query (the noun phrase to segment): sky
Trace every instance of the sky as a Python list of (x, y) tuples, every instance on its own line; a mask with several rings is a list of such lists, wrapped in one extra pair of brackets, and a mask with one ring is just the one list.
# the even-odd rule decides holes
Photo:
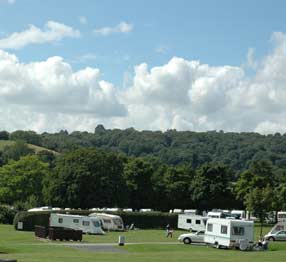
[(66, 129), (70, 132), (77, 130), (92, 132), (99, 123), (109, 129), (118, 128), (122, 129), (133, 127), (139, 130), (166, 130), (170, 129), (200, 131), (221, 130), (228, 132), (257, 132), (263, 134), (286, 133), (286, 1), (254, 0), (231, 1), (227, 0), (202, 0), (198, 1), (186, 0), (156, 0), (150, 1), (112, 0), (68, 0), (0, 0), (0, 130), (33, 130), (37, 132), (55, 132)]

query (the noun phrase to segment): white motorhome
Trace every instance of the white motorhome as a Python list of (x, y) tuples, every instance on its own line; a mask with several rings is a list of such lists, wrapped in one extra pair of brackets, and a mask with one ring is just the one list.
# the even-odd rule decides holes
[(246, 212), (243, 210), (232, 210), (230, 213), (232, 217), (234, 217), (238, 219), (246, 219)]
[(277, 213), (277, 221), (280, 222), (285, 222), (286, 224), (286, 211), (280, 211), (278, 212)]
[(178, 217), (178, 228), (181, 229), (189, 230), (194, 231), (204, 231), (206, 226), (206, 222), (208, 218), (202, 216), (190, 214), (179, 214)]
[(207, 222), (204, 240), (206, 244), (211, 245), (217, 248), (225, 247), (228, 248), (239, 248), (240, 250), (244, 250), (251, 249), (253, 245), (254, 241), (254, 222), (252, 221), (238, 220), (234, 219), (208, 218)]
[(82, 230), (83, 233), (94, 234), (105, 234), (102, 228), (101, 221), (99, 218), (95, 217), (83, 216), (77, 215), (63, 214), (55, 213), (51, 213), (50, 216), (50, 222), (49, 226), (52, 227), (59, 227), (72, 229), (77, 230)]
[(121, 217), (117, 215), (108, 214), (104, 213), (92, 213), (88, 216), (91, 217), (96, 217), (100, 219), (102, 224), (102, 228), (105, 230), (110, 231), (122, 231), (124, 230), (124, 226), (123, 221)]
[(207, 217), (212, 218), (223, 218), (224, 216), (223, 211), (211, 211), (207, 213)]
[(41, 207), (37, 207), (29, 209), (28, 212), (34, 212), (47, 211), (51, 211), (52, 209), (52, 207), (48, 206), (45, 206)]

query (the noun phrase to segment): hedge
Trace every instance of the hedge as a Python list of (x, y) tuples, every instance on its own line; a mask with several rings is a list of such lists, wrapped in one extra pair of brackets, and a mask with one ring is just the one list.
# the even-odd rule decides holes
[[(135, 228), (146, 229), (160, 229), (165, 228), (167, 224), (170, 224), (173, 228), (177, 228), (178, 214), (172, 214), (160, 212), (105, 212), (112, 214), (121, 216), (124, 222), (124, 226), (134, 224)], [(16, 230), (18, 222), (23, 222), (23, 231), (34, 231), (34, 228), (36, 225), (48, 227), (49, 223), (49, 218), (51, 211), (30, 212), (26, 212), (22, 211), (22, 212), (17, 213), (15, 217), (13, 223)], [(54, 213), (65, 213), (83, 215), (88, 215), (93, 212), (86, 210), (74, 210), (70, 211), (58, 211)]]

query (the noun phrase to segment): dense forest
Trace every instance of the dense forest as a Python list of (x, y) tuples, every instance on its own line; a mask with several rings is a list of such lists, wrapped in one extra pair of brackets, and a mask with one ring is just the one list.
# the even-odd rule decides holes
[(44, 205), (79, 208), (106, 207), (130, 207), (134, 209), (147, 208), (164, 211), (175, 208), (196, 208), (200, 210), (241, 208), (247, 208), (263, 220), (268, 211), (286, 209), (286, 136), (278, 134), (265, 136), (255, 133), (197, 132), (169, 130), (165, 132), (137, 131), (132, 128), (124, 130), (107, 130), (100, 124), (93, 133), (61, 131), (53, 134), (46, 133), (38, 134), (32, 131), (0, 132), (0, 203), (20, 209)]
[(190, 164), (194, 169), (207, 162), (217, 162), (224, 163), (237, 173), (248, 169), (251, 162), (257, 160), (269, 160), (275, 167), (282, 168), (286, 166), (286, 134), (282, 135), (278, 133), (274, 135), (261, 135), (257, 133), (228, 133), (212, 131), (197, 133), (199, 132), (169, 130), (165, 132), (157, 131), (143, 131), (139, 132), (132, 128), (123, 130), (115, 129), (111, 130), (105, 129), (102, 125), (98, 125), (93, 133), (75, 131), (69, 134), (67, 131), (62, 131), (52, 134), (47, 133), (37, 134), (32, 131), (15, 131), (10, 134), (4, 131), (0, 132), (0, 139), (21, 140), (32, 144), (41, 146), (62, 153), (81, 148), (100, 148), (110, 150), (114, 152), (122, 152), (128, 156), (141, 157), (152, 156), (169, 165)]

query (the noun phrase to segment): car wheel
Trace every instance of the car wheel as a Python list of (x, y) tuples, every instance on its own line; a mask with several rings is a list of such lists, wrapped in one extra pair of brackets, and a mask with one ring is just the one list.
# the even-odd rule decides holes
[(183, 244), (191, 244), (191, 242), (192, 242), (190, 238), (184, 238), (183, 242), (185, 243)]
[(273, 237), (269, 237), (268, 240), (271, 241), (275, 241), (275, 238)]
[(220, 249), (222, 247), (217, 243), (215, 243), (215, 248)]

